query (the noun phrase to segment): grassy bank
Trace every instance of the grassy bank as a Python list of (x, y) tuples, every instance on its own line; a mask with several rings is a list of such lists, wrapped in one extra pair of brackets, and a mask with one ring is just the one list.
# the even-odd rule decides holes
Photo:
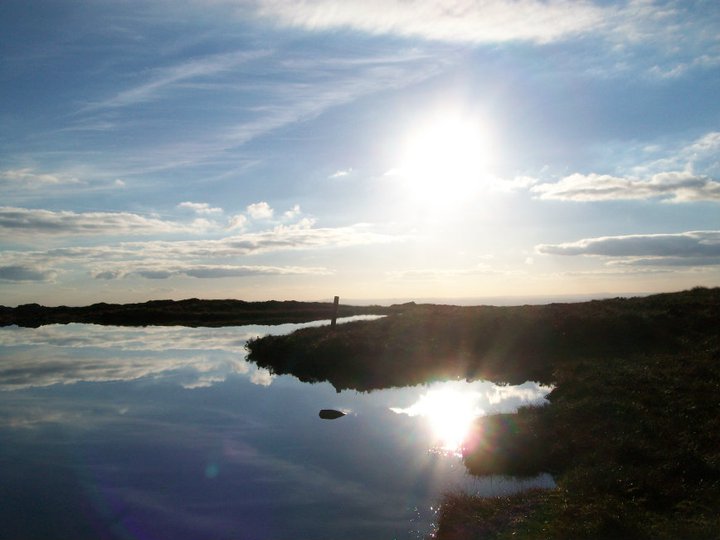
[(278, 373), (292, 373), (307, 381), (328, 380), (338, 388), (372, 389), (451, 377), (486, 378), (501, 382), (521, 382), (529, 378), (554, 384), (549, 406), (481, 420), (475, 445), (464, 457), (469, 470), (477, 474), (531, 474), (540, 470), (554, 473), (558, 489), (495, 499), (482, 499), (449, 493), (440, 513), (438, 538), (720, 538), (720, 351), (720, 289), (697, 289), (680, 293), (547, 306), (495, 307), (407, 306), (382, 320), (336, 327), (307, 329), (288, 336), (265, 338), (249, 343), (250, 358)]
[[(554, 473), (558, 489), (516, 498), (523, 501), (524, 513), (503, 513), (502, 509), (516, 503), (515, 499), (485, 500), (458, 494), (450, 495), (441, 513), (439, 539), (473, 538), (718, 538), (720, 533), (720, 351), (717, 343), (705, 343), (693, 351), (675, 355), (640, 355), (629, 358), (567, 363), (558, 369), (557, 387), (551, 394), (549, 407), (520, 410), (516, 418), (501, 416), (481, 420), (482, 441), (464, 457), (468, 469), (475, 474), (531, 474), (542, 470)], [(493, 530), (481, 536), (457, 535), (467, 523), (465, 514), (475, 506), (477, 512), (496, 511)]]
[(555, 382), (555, 373), (561, 361), (573, 362), (581, 358), (627, 358), (634, 355), (679, 352), (705, 335), (716, 322), (720, 300), (720, 289), (700, 289), (693, 291), (640, 298), (603, 300), (574, 304), (553, 304), (541, 306), (495, 307), (490, 306), (468, 307), (425, 305), (405, 305), (392, 307), (385, 319), (341, 325), (333, 329), (324, 327), (303, 329), (286, 336), (268, 336), (248, 343), (250, 359), (278, 373), (290, 373), (306, 381), (328, 381), (338, 388), (365, 390), (418, 383), (441, 378), (483, 378), (499, 382), (520, 383), (528, 380)]

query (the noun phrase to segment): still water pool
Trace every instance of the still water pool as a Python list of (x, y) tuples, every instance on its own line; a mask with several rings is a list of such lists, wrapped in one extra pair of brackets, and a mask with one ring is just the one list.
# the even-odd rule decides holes
[[(34, 328), (0, 327), (0, 539), (92, 539), (390, 539), (423, 538), (431, 533), (437, 505), (445, 491), (459, 489), (492, 496), (534, 486), (551, 486), (552, 480), (547, 474), (524, 482), (502, 477), (476, 478), (467, 474), (458, 453), (467, 424), (477, 415), (515, 410), (519, 405), (539, 402), (550, 389), (531, 382), (518, 386), (497, 386), (487, 381), (451, 381), (364, 393), (349, 391), (337, 392), (328, 384), (305, 384), (290, 376), (277, 377), (246, 361), (245, 342), (256, 335), (286, 333), (305, 325), (255, 326), (211, 328), (163, 327), (136, 328), (73, 324)], [(337, 409), (348, 414), (335, 420), (320, 419), (319, 409)]]

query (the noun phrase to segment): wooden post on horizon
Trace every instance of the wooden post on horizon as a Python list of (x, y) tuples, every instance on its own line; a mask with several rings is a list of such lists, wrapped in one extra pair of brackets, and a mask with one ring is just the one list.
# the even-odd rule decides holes
[(332, 317), (331, 323), (331, 327), (333, 327), (336, 325), (336, 321), (338, 313), (339, 301), (339, 296), (334, 296), (333, 314)]

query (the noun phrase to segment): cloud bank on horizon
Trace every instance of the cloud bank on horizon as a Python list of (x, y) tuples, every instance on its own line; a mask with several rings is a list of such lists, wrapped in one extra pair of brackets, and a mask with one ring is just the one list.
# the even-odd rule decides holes
[(336, 294), (356, 300), (654, 292), (720, 284), (720, 24), (720, 6), (712, 2), (668, 0), (569, 1), (565, 0), (352, 1), (228, 0), (124, 4), (106, 1), (34, 2), (8, 0), (0, 5), (0, 252), (0, 290), (6, 305), (34, 302), (49, 304), (197, 297), (327, 299)]

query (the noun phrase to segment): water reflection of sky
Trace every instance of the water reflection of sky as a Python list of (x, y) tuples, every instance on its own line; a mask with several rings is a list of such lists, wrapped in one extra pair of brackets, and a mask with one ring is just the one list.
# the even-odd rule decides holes
[[(274, 378), (244, 361), (244, 342), (251, 336), (297, 328), (297, 324), (280, 327), (193, 328), (173, 327), (122, 328), (67, 324), (30, 329), (0, 328), (0, 445), (0, 488), (0, 518), (7, 537), (156, 539), (161, 538), (418, 538), (429, 532), (434, 507), (445, 490), (459, 487), (490, 495), (518, 488), (511, 480), (469, 478), (459, 459), (427, 451), (433, 444), (432, 424), (422, 412), (423, 395), (450, 387), (466, 393), (474, 408), (486, 412), (511, 410), (546, 391), (530, 383), (520, 387), (498, 387), (487, 382), (443, 383), (434, 386), (392, 389), (369, 393), (337, 392), (328, 384), (307, 385), (287, 376)], [(318, 419), (320, 408), (346, 409), (352, 412), (336, 421)], [(544, 477), (528, 482), (548, 485), (552, 480)]]
[[(271, 331), (275, 334), (289, 333), (299, 327), (316, 326), (327, 321), (317, 321), (300, 325), (288, 324), (273, 326), (248, 325), (239, 327), (195, 328), (174, 326), (121, 327), (81, 324), (49, 325), (36, 328), (7, 327), (0, 330), (0, 347), (5, 351), (6, 361), (0, 365), (0, 390), (9, 390), (35, 386), (91, 381), (95, 382), (139, 379), (145, 377), (172, 379), (189, 388), (209, 385), (225, 380), (229, 374), (245, 374), (255, 384), (269, 385), (273, 378), (267, 370), (257, 368), (245, 360), (245, 345), (248, 340)], [(371, 315), (342, 318), (339, 323), (378, 317)]]

